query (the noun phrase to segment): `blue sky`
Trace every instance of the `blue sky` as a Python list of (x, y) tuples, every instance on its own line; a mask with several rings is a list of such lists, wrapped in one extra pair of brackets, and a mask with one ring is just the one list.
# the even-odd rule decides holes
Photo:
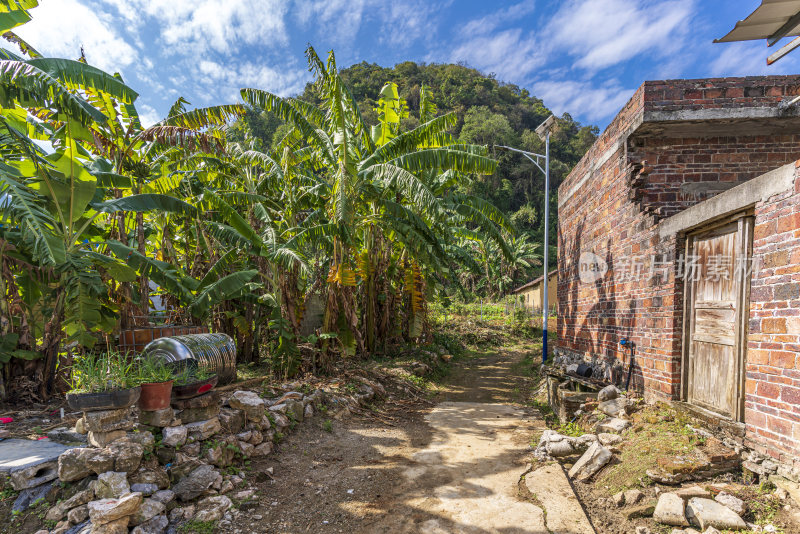
[(760, 0), (527, 0), (521, 1), (411, 0), (392, 2), (373, 0), (40, 0), (40, 6), (30, 11), (35, 20), (19, 29), (19, 34), (46, 55), (76, 58), (82, 44), (90, 63), (109, 71), (118, 71), (140, 95), (137, 106), (147, 123), (158, 121), (180, 95), (196, 106), (235, 102), (240, 87), (257, 87), (284, 95), (297, 94), (310, 78), (303, 53), (308, 42), (322, 54), (333, 48), (341, 68), (363, 60), (389, 66), (405, 60), (432, 62), (462, 62), (505, 81), (527, 88), (558, 114), (568, 112), (580, 121), (605, 126), (643, 80), (652, 79), (797, 73), (800, 62), (799, 50), (770, 67), (764, 65), (768, 50), (764, 41), (714, 45), (711, 40), (724, 34), (760, 4)]

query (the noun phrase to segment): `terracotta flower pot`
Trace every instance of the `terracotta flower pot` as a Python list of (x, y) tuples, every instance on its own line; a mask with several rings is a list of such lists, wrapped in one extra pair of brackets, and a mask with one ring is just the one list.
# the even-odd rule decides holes
[(165, 382), (141, 384), (141, 394), (138, 403), (140, 409), (146, 411), (154, 411), (167, 408), (170, 404), (173, 382), (173, 380)]

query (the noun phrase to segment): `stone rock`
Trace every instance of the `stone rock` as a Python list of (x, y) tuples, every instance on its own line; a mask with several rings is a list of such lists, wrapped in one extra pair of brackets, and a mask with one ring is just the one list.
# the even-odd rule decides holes
[(212, 405), (202, 407), (186, 408), (180, 412), (180, 417), (183, 424), (192, 423), (209, 420), (218, 416), (220, 412), (220, 407), (217, 403)]
[(232, 506), (232, 501), (227, 497), (223, 495), (205, 498), (197, 503), (197, 512), (193, 520), (207, 522), (216, 521), (221, 520), (223, 516)]
[(220, 405), (220, 400), (218, 392), (213, 390), (204, 394), (187, 399), (176, 400), (171, 403), (172, 407), (178, 410), (183, 410), (201, 408), (205, 408), (211, 406), (216, 406)]
[(105, 499), (88, 502), (89, 517), (93, 525), (102, 525), (119, 519), (134, 514), (142, 502), (142, 495), (139, 493), (130, 493), (119, 499)]
[(241, 410), (249, 420), (260, 421), (264, 416), (266, 408), (266, 402), (254, 392), (248, 391), (236, 391), (228, 400), (229, 405), (235, 409)]
[(270, 406), (269, 406), (268, 410), (272, 413), (276, 413), (285, 414), (287, 409), (287, 404), (285, 403), (280, 403), (278, 404), (274, 404)]
[(167, 516), (162, 514), (154, 517), (147, 521), (142, 523), (131, 530), (131, 534), (162, 534), (167, 531), (169, 523)]
[(261, 457), (269, 455), (273, 449), (273, 443), (270, 441), (266, 441), (254, 447), (252, 454), (253, 457)]
[(305, 405), (304, 412), (304, 418), (307, 419), (313, 418), (314, 414), (314, 409), (313, 404), (310, 403)]
[(247, 442), (239, 441), (238, 444), (240, 450), (245, 457), (252, 457), (255, 449), (255, 446)]
[(777, 488), (781, 489), (787, 493), (797, 505), (800, 505), (800, 484), (797, 483), (781, 475), (769, 475), (769, 481), (773, 483)]
[(88, 432), (101, 433), (106, 433), (119, 430), (127, 431), (133, 429), (135, 425), (135, 421), (132, 415), (132, 411), (129, 407), (125, 409), (84, 412), (83, 419), (83, 425)]
[(160, 410), (148, 411), (141, 411), (139, 415), (139, 423), (144, 425), (161, 428), (170, 426), (174, 418), (174, 412), (171, 406)]
[(621, 393), (617, 387), (613, 385), (609, 385), (599, 391), (596, 399), (600, 402), (611, 400), (618, 398)]
[(205, 459), (217, 467), (226, 467), (232, 464), (235, 457), (236, 450), (234, 448), (238, 448), (238, 443), (235, 437), (229, 436), (229, 437), (206, 450)]
[(87, 449), (93, 452), (85, 458), (86, 467), (92, 471), (93, 473), (98, 475), (104, 472), (112, 471), (114, 468), (115, 459), (111, 450), (109, 449), (103, 449), (99, 450), (95, 449)]
[(709, 526), (703, 533), (704, 534), (721, 534), (721, 532), (717, 529), (713, 527)]
[(130, 519), (129, 515), (100, 525), (94, 524), (93, 523), (89, 534), (128, 534), (128, 524)]
[(279, 431), (281, 431), (286, 428), (290, 425), (290, 420), (283, 413), (276, 412), (271, 414), (271, 415), (275, 422), (275, 425)]
[(286, 403), (287, 410), (286, 411), (286, 415), (291, 419), (296, 422), (302, 422), (304, 417), (304, 407), (301, 401), (295, 400), (287, 400)]
[(163, 469), (156, 469), (140, 468), (136, 473), (130, 476), (131, 487), (131, 491), (139, 491), (133, 489), (133, 485), (142, 486), (155, 486), (157, 490), (160, 489), (165, 489), (169, 487), (170, 483), (169, 477)]
[[(88, 457), (94, 454), (93, 449), (83, 448), (74, 448), (66, 451), (61, 454), (58, 459), (58, 478), (63, 482), (70, 482), (82, 479), (92, 474), (92, 470), (86, 465)], [(113, 467), (113, 459), (110, 459), (109, 469)]]
[(603, 433), (598, 434), (598, 438), (601, 444), (605, 446), (611, 446), (616, 445), (622, 442), (624, 440), (619, 434)]
[(159, 489), (158, 485), (150, 483), (138, 483), (130, 485), (130, 491), (142, 493), (143, 497), (148, 497), (156, 493)]
[(744, 501), (728, 493), (724, 492), (720, 492), (715, 498), (715, 501), (727, 507), (740, 516), (744, 514), (748, 510)]
[(625, 504), (629, 506), (636, 504), (643, 499), (644, 495), (640, 490), (636, 489), (632, 489), (624, 492), (624, 496)]
[(194, 441), (200, 441), (205, 440), (218, 433), (222, 430), (218, 417), (213, 418), (205, 421), (194, 422), (184, 425), (187, 430), (189, 437)]
[(185, 443), (188, 436), (188, 429), (184, 426), (176, 426), (174, 427), (167, 427), (162, 430), (162, 444), (166, 447), (177, 447), (181, 446)]
[(136, 471), (139, 467), (144, 453), (144, 448), (141, 444), (127, 440), (120, 440), (113, 443), (108, 447), (114, 458), (114, 470), (119, 472), (132, 473)]
[(176, 497), (175, 493), (171, 490), (159, 490), (153, 494), (151, 498), (166, 505), (174, 501)]
[(660, 523), (673, 526), (689, 526), (686, 516), (684, 500), (678, 495), (674, 493), (662, 493), (659, 497), (654, 513), (653, 518)]
[(690, 487), (680, 488), (674, 492), (683, 499), (687, 500), (693, 497), (701, 497), (706, 498), (711, 496), (710, 492), (699, 486), (692, 486)]
[(110, 471), (99, 475), (95, 485), (95, 494), (98, 499), (116, 499), (121, 497), (126, 494), (131, 492), (126, 473)]
[(636, 529), (635, 534), (651, 534), (651, 530), (648, 527), (644, 526), (637, 526)]
[(710, 499), (694, 497), (688, 501), (686, 509), (686, 514), (691, 524), (698, 526), (703, 530), (710, 526), (720, 529), (741, 530), (746, 529), (747, 525), (741, 517), (725, 506)]
[(155, 443), (155, 438), (151, 432), (147, 431), (135, 431), (127, 435), (126, 438), (129, 442), (137, 443), (143, 447), (145, 451), (154, 449)]
[(166, 507), (164, 503), (151, 499), (144, 499), (136, 512), (130, 517), (130, 525), (133, 526), (139, 525), (153, 518), (166, 512)]
[(83, 417), (80, 417), (76, 422), (75, 427), (75, 431), (80, 434), (84, 435), (88, 433), (88, 429), (86, 429), (85, 421), (84, 421)]
[(124, 430), (115, 430), (107, 432), (95, 432), (90, 430), (88, 433), (88, 443), (94, 447), (103, 448), (117, 440), (125, 437), (126, 433)]
[(182, 479), (172, 488), (176, 495), (181, 501), (189, 501), (196, 498), (206, 491), (209, 487), (216, 480), (218, 473), (213, 467), (207, 464), (202, 464)]
[(599, 433), (610, 433), (619, 434), (623, 431), (630, 426), (630, 422), (624, 419), (614, 417), (610, 419), (602, 421), (596, 426), (596, 431)]
[(624, 512), (625, 517), (630, 520), (632, 519), (648, 517), (653, 516), (655, 508), (655, 504), (651, 503), (646, 503), (648, 504), (639, 505), (625, 509)]
[(569, 472), (569, 478), (582, 481), (589, 479), (610, 461), (612, 457), (612, 453), (598, 442), (594, 442), (572, 467)]
[(579, 365), (576, 363), (572, 363), (574, 364), (567, 365), (564, 371), (568, 374), (573, 374), (577, 373), (577, 370)]
[(624, 492), (620, 491), (612, 496), (614, 503), (617, 507), (622, 507), (625, 503), (625, 497)]
[(255, 446), (260, 444), (264, 441), (264, 437), (262, 433), (257, 430), (252, 431), (249, 439), (245, 441)]
[(54, 500), (61, 488), (55, 486), (55, 481), (51, 481), (32, 488), (28, 488), (21, 491), (15, 500), (12, 506), (12, 512), (20, 513), (26, 510), (31, 506), (44, 500)]
[(67, 513), (67, 518), (70, 523), (74, 525), (80, 524), (88, 519), (89, 515), (88, 511), (88, 507), (86, 504), (79, 506), (72, 509)]
[(59, 521), (73, 508), (86, 504), (93, 500), (95, 496), (94, 487), (94, 483), (90, 482), (83, 488), (79, 490), (71, 497), (63, 501), (57, 503), (50, 508), (45, 515), (45, 519), (49, 521)]
[(619, 397), (598, 403), (598, 409), (607, 415), (614, 417), (627, 415), (630, 405), (628, 399), (624, 397)]
[(253, 430), (250, 430), (236, 434), (236, 436), (237, 440), (242, 441), (249, 442), (253, 434)]
[(222, 427), (227, 433), (234, 434), (238, 433), (244, 426), (244, 413), (240, 410), (228, 408), (221, 408), (218, 418)]
[(87, 438), (85, 433), (79, 433), (73, 428), (67, 427), (65, 426), (56, 428), (47, 432), (47, 436), (50, 440), (62, 443), (79, 444), (83, 444), (87, 442)]

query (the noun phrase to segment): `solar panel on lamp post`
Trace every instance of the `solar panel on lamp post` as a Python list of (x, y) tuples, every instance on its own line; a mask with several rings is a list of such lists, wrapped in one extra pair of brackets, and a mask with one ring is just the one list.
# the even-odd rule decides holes
[[(545, 144), (545, 155), (501, 145), (495, 147), (521, 154), (532, 162), (545, 176), (544, 223), (544, 238), (543, 255), (544, 271), (542, 289), (543, 296), (542, 307), (543, 330), (542, 335), (542, 363), (546, 362), (548, 351), (548, 339), (547, 341), (549, 306), (548, 292), (549, 234), (549, 153), (550, 135), (555, 122), (555, 118), (552, 114), (536, 128), (535, 132)], [(539, 162), (540, 158), (544, 160), (544, 169)]]

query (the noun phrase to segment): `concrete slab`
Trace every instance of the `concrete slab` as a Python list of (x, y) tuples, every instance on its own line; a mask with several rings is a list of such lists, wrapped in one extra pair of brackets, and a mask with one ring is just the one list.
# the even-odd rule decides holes
[(12, 487), (18, 491), (34, 487), (57, 478), (58, 474), (57, 463), (59, 455), (72, 447), (46, 440), (37, 441), (18, 439), (7, 439), (0, 442), (0, 474), (10, 477)]
[(558, 464), (553, 463), (539, 468), (525, 475), (525, 484), (527, 488), (536, 498), (546, 512), (546, 526), (548, 531), (554, 534), (595, 534), (595, 531), (576, 496), (562, 467)]

